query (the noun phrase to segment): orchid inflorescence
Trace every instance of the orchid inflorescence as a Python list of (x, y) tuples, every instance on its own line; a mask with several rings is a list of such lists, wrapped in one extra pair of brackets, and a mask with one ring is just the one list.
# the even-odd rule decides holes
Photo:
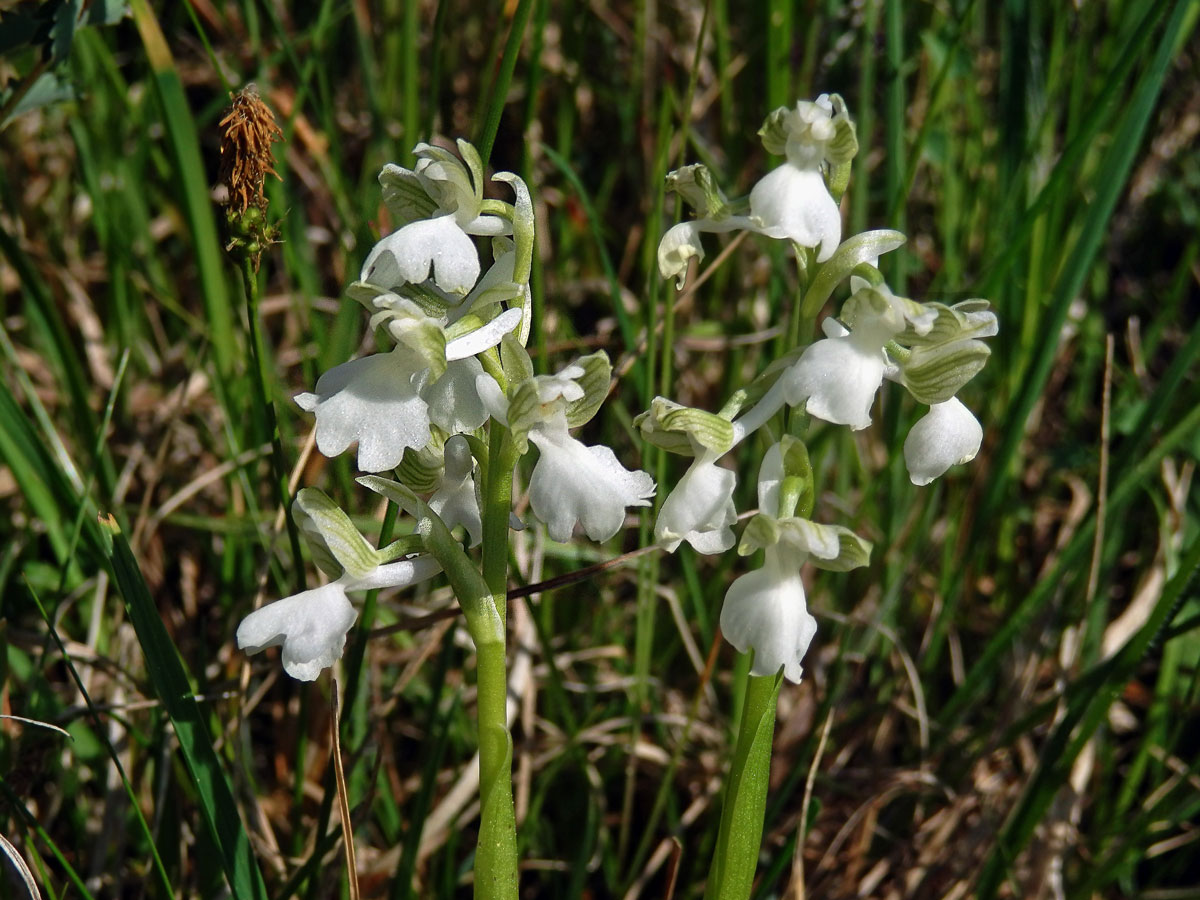
[[(534, 236), (533, 208), (526, 184), (513, 173), (497, 173), (493, 180), (511, 185), (516, 202), (485, 199), (483, 164), (471, 143), (458, 141), (461, 160), (445, 148), (418, 144), (414, 169), (388, 164), (380, 174), (384, 206), (400, 226), (377, 243), (347, 293), (370, 312), (370, 325), (392, 344), (391, 349), (337, 365), (319, 377), (314, 391), (297, 395), (296, 404), (316, 417), (316, 446), (329, 457), (357, 445), (358, 468), (367, 473), (393, 472), (422, 516), (436, 516), (447, 529), (462, 526), (472, 547), (483, 541), (478, 475), (487, 456), (486, 429), (507, 428), (520, 455), (536, 445), (540, 455), (529, 481), (530, 508), (555, 540), (568, 541), (577, 522), (594, 541), (611, 539), (624, 522), (626, 506), (646, 506), (655, 489), (649, 474), (624, 468), (609, 447), (586, 446), (569, 433), (593, 417), (608, 393), (612, 369), (603, 351), (586, 356), (552, 376), (536, 375), (524, 346), (530, 331), (530, 273)], [(330, 584), (273, 603), (249, 615), (237, 630), (238, 645), (252, 652), (281, 643), (284, 668), (293, 677), (310, 681), (339, 657), (355, 615), (345, 591), (407, 586), (436, 574), (443, 566), (416, 534), (385, 549), (372, 549), (345, 513), (315, 487), (298, 494), (292, 513)], [(484, 272), (475, 237), (490, 239), (492, 263)], [(379, 478), (367, 485), (380, 490)]]
[[(955, 395), (983, 366), (990, 352), (980, 339), (997, 333), (997, 321), (985, 300), (969, 300), (957, 304), (921, 303), (893, 294), (877, 268), (878, 256), (903, 244), (903, 234), (886, 230), (866, 232), (842, 241), (838, 205), (857, 146), (854, 126), (840, 96), (824, 96), (772, 112), (759, 133), (768, 152), (785, 153), (786, 161), (761, 179), (742, 203), (727, 200), (703, 165), (671, 172), (667, 182), (695, 209), (698, 217), (673, 226), (664, 236), (657, 251), (661, 275), (684, 282), (690, 260), (704, 258), (698, 235), (742, 229), (791, 242), (802, 267), (804, 290), (796, 312), (814, 318), (838, 284), (848, 278), (851, 292), (838, 315), (822, 321), (823, 338), (780, 357), (718, 413), (688, 408), (660, 396), (637, 421), (646, 439), (670, 451), (693, 457), (691, 466), (661, 504), (655, 538), (670, 552), (685, 541), (702, 554), (722, 553), (733, 547), (735, 472), (717, 465), (719, 459), (785, 409), (857, 431), (869, 426), (875, 397), (885, 379), (898, 382), (930, 410), (909, 432), (902, 451), (913, 484), (924, 485), (977, 454), (983, 437), (980, 424)], [(802, 443), (787, 434), (765, 452), (758, 480), (759, 510), (745, 530), (737, 552), (765, 551), (763, 567), (732, 582), (721, 613), (722, 632), (740, 651), (754, 651), (752, 673), (801, 680), (801, 661), (817, 628), (807, 609), (799, 569), (805, 562), (841, 571), (866, 564), (872, 546), (843, 528), (812, 523), (812, 469)], [(807, 511), (796, 516), (797, 490), (808, 494)], [(795, 486), (790, 493), (779, 488), (790, 480)]]

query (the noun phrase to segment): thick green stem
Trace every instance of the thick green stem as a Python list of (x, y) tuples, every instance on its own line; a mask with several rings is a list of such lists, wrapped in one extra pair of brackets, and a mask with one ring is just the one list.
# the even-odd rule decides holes
[(516, 449), (509, 430), (493, 423), (490, 437), (487, 472), (484, 480), (483, 537), (482, 547), (484, 579), (491, 593), (502, 623), (506, 621), (507, 578), (509, 553), (509, 519), (512, 507), (513, 472), (517, 458)]
[(509, 546), (509, 521), (516, 454), (510, 431), (493, 422), (490, 438), (483, 513), (483, 575), (500, 627), (491, 635), (471, 633), (477, 646), (478, 672), (478, 712), (480, 771), (481, 823), (475, 863), (475, 898), (516, 898), (518, 886), (516, 835), (511, 773), (512, 743), (507, 724), (507, 686), (505, 632)]
[(511, 770), (512, 742), (507, 726), (506, 707), (507, 697), (505, 644), (502, 640), (476, 644), (478, 664), (478, 699), (477, 706), (479, 738), (481, 819), (474, 869), (474, 896), (480, 900), (516, 900), (518, 892), (517, 853)]
[[(486, 478), (484, 518), (485, 527), (484, 569), (496, 568), (495, 550), (498, 546), (503, 567), (491, 573), (500, 583), (498, 596), (437, 514), (408, 487), (378, 476), (361, 476), (357, 481), (397, 503), (417, 520), (416, 531), (442, 567), (462, 607), (476, 649), (478, 662), (477, 705), (479, 740), (481, 819), (475, 863), (475, 897), (479, 900), (516, 900), (518, 883), (515, 820), (511, 776), (512, 744), (507, 725), (506, 641), (503, 613), (506, 596), (508, 535), (507, 531), (514, 451), (506, 428), (502, 439), (493, 441)], [(489, 556), (489, 524), (499, 517), (497, 504), (503, 502), (505, 531)], [(493, 477), (507, 472), (507, 478)]]
[(750, 896), (760, 848), (769, 776), (777, 697), (783, 675), (771, 676), (750, 676), (747, 683), (742, 716), (725, 798), (717, 843), (704, 896), (708, 900), (747, 900)]

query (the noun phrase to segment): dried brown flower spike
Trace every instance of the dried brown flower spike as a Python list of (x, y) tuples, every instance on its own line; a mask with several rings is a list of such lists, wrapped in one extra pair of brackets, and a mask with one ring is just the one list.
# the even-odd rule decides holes
[(275, 171), (272, 144), (282, 139), (282, 133), (271, 110), (262, 100), (254, 84), (249, 84), (242, 91), (231, 95), (232, 107), (220, 123), (222, 134), (219, 184), (223, 188), (220, 202), (236, 213), (243, 213), (252, 205), (265, 213), (267, 202), (263, 188), (266, 176), (270, 174), (279, 177)]
[(249, 84), (242, 91), (231, 95), (232, 107), (220, 123), (222, 134), (219, 182), (214, 193), (214, 200), (226, 207), (225, 218), (229, 238), (226, 249), (235, 257), (251, 264), (254, 271), (258, 270), (260, 258), (264, 248), (275, 241), (277, 230), (266, 222), (267, 200), (263, 189), (267, 174), (280, 178), (274, 168), (273, 143), (282, 139), (282, 133), (270, 109), (259, 96), (255, 85)]

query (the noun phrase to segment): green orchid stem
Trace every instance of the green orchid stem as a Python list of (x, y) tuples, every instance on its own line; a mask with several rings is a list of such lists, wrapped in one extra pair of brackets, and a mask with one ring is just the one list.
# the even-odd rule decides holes
[(483, 536), (483, 577), (493, 597), (502, 623), (506, 621), (507, 578), (509, 554), (509, 518), (512, 506), (513, 472), (518, 456), (510, 430), (493, 423), (489, 442), (488, 463), (484, 488), (484, 506), (482, 514)]
[(750, 676), (747, 682), (742, 716), (724, 802), (716, 847), (704, 896), (706, 900), (748, 900), (752, 890), (763, 830), (777, 700), (783, 677), (779, 676)]
[(512, 742), (507, 725), (506, 708), (507, 698), (505, 642), (476, 643), (478, 665), (477, 702), (479, 738), (481, 819), (474, 869), (474, 895), (477, 900), (516, 900), (518, 893), (517, 847), (511, 771), (512, 761)]
[(513, 473), (518, 454), (510, 431), (493, 422), (490, 438), (483, 513), (483, 576), (499, 623), (498, 640), (475, 634), (478, 664), (478, 714), (480, 769), (481, 825), (475, 863), (475, 898), (515, 900), (518, 891), (517, 852), (511, 770), (512, 743), (507, 724), (507, 684), (505, 634), (509, 548), (509, 518), (512, 506)]
[(288, 477), (274, 404), (267, 392), (266, 354), (259, 323), (259, 293), (257, 273), (254, 257), (247, 252), (240, 257), (240, 269), (246, 294), (248, 327), (255, 375), (251, 378), (256, 402), (261, 409), (271, 436), (271, 465), (279, 503), (284, 510), (291, 551), (296, 564), (292, 567), (296, 580), (295, 589), (304, 590), (304, 567), (298, 563), (302, 558), (299, 530), (290, 514), (291, 497), (288, 486)]

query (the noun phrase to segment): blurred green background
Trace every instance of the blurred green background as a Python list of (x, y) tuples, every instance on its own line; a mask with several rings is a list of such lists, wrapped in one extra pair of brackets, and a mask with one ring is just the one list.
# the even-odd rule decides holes
[[(745, 193), (773, 164), (754, 134), (770, 109), (827, 91), (845, 96), (862, 146), (843, 207), (848, 229), (900, 228), (909, 243), (881, 261), (892, 288), (922, 301), (987, 297), (1002, 323), (989, 365), (962, 394), (986, 428), (982, 454), (926, 489), (910, 485), (898, 449), (919, 411), (899, 390), (885, 391), (867, 432), (815, 428), (809, 441), (820, 480), (816, 519), (850, 526), (876, 543), (870, 569), (812, 578), (808, 598), (820, 624), (802, 683), (783, 692), (757, 897), (1183, 897), (1200, 895), (1197, 526), (1200, 191), (1198, 2), (784, 2), (339, 2), (0, 2), (0, 367), (0, 714), (0, 825), (48, 897), (333, 897), (347, 890), (332, 776), (328, 677), (309, 687), (284, 677), (273, 654), (246, 659), (231, 636), (252, 605), (316, 583), (313, 565), (293, 557), (268, 469), (271, 433), (256, 393), (244, 297), (210, 198), (228, 93), (254, 81), (285, 131), (268, 197), (281, 237), (262, 259), (260, 321), (286, 458), (299, 484), (323, 486), (376, 535), (385, 512), (353, 484), (350, 463), (310, 453), (311, 420), (289, 401), (328, 367), (374, 347), (359, 307), (341, 294), (386, 224), (375, 175), (384, 162), (410, 163), (415, 142), (496, 136), (490, 164), (522, 174), (537, 199), (534, 360), (545, 371), (603, 347), (623, 379), (586, 436), (657, 475), (664, 496), (683, 464), (637, 442), (630, 421), (657, 393), (713, 410), (786, 348), (779, 324), (796, 290), (795, 265), (783, 248), (760, 238), (706, 237), (705, 280), (679, 295), (656, 274), (659, 235), (686, 214), (662, 189), (667, 170), (704, 161), (730, 194)], [(719, 818), (719, 795), (746, 670), (715, 629), (724, 589), (751, 561), (646, 553), (586, 581), (513, 601), (516, 780), (524, 897), (700, 897)], [(368, 598), (340, 669), (342, 751), (363, 897), (467, 896), (476, 816), (467, 767), (473, 752), (470, 650), (439, 583), (416, 594)], [(652, 511), (605, 547), (552, 544), (534, 529), (514, 542), (514, 585), (530, 585), (639, 547), (651, 533)], [(752, 508), (760, 446), (739, 447), (740, 509)]]

